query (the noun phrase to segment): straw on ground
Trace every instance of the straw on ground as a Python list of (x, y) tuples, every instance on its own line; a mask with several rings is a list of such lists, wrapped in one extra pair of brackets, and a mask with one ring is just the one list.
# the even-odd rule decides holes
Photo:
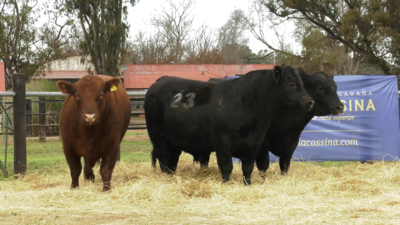
[(400, 168), (398, 162), (376, 162), (372, 164), (361, 164), (357, 162), (342, 163), (329, 166), (320, 163), (304, 162), (294, 162), (287, 176), (280, 176), (278, 163), (273, 163), (268, 171), (266, 181), (262, 180), (255, 170), (253, 174), (253, 184), (249, 187), (242, 184), (240, 165), (235, 165), (230, 183), (222, 184), (214, 156), (208, 169), (199, 169), (192, 166), (192, 157), (183, 155), (178, 166), (178, 172), (174, 175), (161, 174), (158, 167), (155, 173), (148, 162), (128, 163), (117, 163), (112, 181), (113, 189), (108, 193), (101, 192), (101, 182), (97, 167), (95, 170), (97, 175), (94, 183), (85, 182), (81, 176), (81, 187), (77, 190), (69, 190), (70, 178), (68, 168), (46, 175), (35, 173), (29, 174), (20, 179), (0, 181), (0, 224), (400, 224)]

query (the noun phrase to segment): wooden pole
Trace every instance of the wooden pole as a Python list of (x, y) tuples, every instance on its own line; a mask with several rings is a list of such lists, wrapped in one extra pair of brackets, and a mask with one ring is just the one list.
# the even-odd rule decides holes
[(15, 92), (15, 96), (13, 98), (13, 108), (14, 130), (14, 177), (18, 177), (18, 175), (25, 175), (27, 168), (26, 145), (26, 122), (25, 101), (26, 95), (25, 97), (25, 92), (26, 74), (13, 74), (13, 91)]

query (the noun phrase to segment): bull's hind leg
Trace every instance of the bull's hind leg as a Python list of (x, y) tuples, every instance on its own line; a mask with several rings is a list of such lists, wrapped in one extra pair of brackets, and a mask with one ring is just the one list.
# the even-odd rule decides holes
[(279, 159), (279, 164), (281, 172), (282, 175), (286, 175), (288, 172), (290, 165), (291, 159), (291, 155), (289, 156), (285, 155), (287, 156), (281, 156)]
[(261, 174), (262, 179), (265, 179), (266, 177), (266, 171), (268, 170), (269, 166), (269, 151), (265, 151), (265, 149), (262, 149), (259, 153), (256, 159), (256, 164), (259, 171), (260, 176)]
[(232, 155), (230, 147), (230, 142), (228, 137), (224, 138), (226, 139), (219, 140), (217, 139), (213, 142), (215, 143), (214, 148), (216, 151), (217, 163), (222, 175), (222, 179), (224, 183), (229, 181), (229, 178), (232, 172), (233, 168)]
[(264, 179), (266, 178), (266, 171), (268, 170), (269, 166), (269, 154), (270, 142), (268, 138), (266, 137), (263, 142), (263, 144), (256, 158), (256, 164), (260, 174), (263, 180)]
[(245, 185), (251, 185), (251, 175), (253, 171), (254, 167), (254, 160), (242, 160), (242, 165), (243, 179)]
[(91, 160), (85, 158), (84, 167), (84, 176), (85, 180), (92, 181), (96, 180), (95, 179), (95, 176), (92, 168), (94, 167), (94, 163), (90, 161)]
[(79, 177), (81, 173), (82, 169), (81, 160), (80, 162), (80, 157), (75, 153), (74, 149), (70, 148), (72, 149), (64, 150), (67, 161), (70, 168), (70, 173), (72, 181), (71, 186), (71, 188), (75, 188), (79, 187)]
[(196, 154), (193, 154), (194, 160), (193, 159), (193, 164), (200, 164), (200, 168), (207, 168), (209, 163), (210, 153), (200, 153)]
[(212, 153), (203, 153), (205, 154), (201, 154), (199, 158), (200, 166), (202, 168), (207, 168), (209, 163), (210, 155)]
[(155, 154), (159, 162), (160, 167), (162, 172), (167, 173), (167, 174), (174, 173), (176, 170), (180, 155), (182, 151), (175, 148), (168, 140), (163, 137), (159, 137), (156, 141), (153, 141), (154, 153)]

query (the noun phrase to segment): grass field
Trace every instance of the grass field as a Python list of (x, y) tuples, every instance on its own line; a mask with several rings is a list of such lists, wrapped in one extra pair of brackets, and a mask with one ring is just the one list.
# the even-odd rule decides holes
[[(39, 173), (46, 172), (59, 171), (59, 168), (67, 166), (67, 164), (63, 152), (61, 143), (58, 137), (51, 137), (47, 139), (46, 143), (40, 143), (38, 138), (31, 138), (27, 139), (27, 153), (28, 171), (38, 171)], [(147, 132), (143, 131), (131, 131), (126, 134), (125, 139), (121, 144), (121, 160), (125, 162), (149, 161), (150, 159), (149, 153), (152, 149), (152, 145), (148, 140), (148, 138), (134, 138), (143, 136), (147, 137)], [(13, 174), (13, 158), (14, 150), (11, 137), (9, 139), (7, 163), (7, 168), (10, 174)], [(0, 160), (4, 163), (4, 147), (5, 142), (1, 139), (0, 144)], [(4, 176), (0, 175), (0, 180), (4, 179)]]
[[(211, 156), (210, 168), (202, 169), (192, 165), (192, 157), (186, 154), (182, 154), (176, 175), (161, 174), (158, 167), (155, 173), (150, 164), (149, 152), (152, 148), (145, 132), (133, 132), (127, 134), (121, 146), (122, 158), (114, 170), (112, 182), (113, 190), (108, 193), (101, 192), (102, 184), (98, 170), (99, 166), (94, 167), (96, 179), (93, 183), (80, 180), (81, 188), (74, 190), (69, 190), (70, 180), (69, 171), (62, 152), (60, 140), (55, 139), (43, 144), (35, 140), (28, 140), (28, 173), (25, 177), (17, 179), (4, 179), (0, 174), (0, 224), (180, 224), (400, 224), (400, 166), (398, 162), (388, 162), (378, 161), (371, 164), (362, 164), (358, 162), (293, 162), (288, 175), (280, 176), (278, 163), (272, 163), (265, 180), (261, 179), (256, 170), (253, 173), (253, 184), (245, 187), (242, 182), (240, 165), (235, 164), (230, 183), (222, 184), (219, 171), (216, 165), (215, 156)], [(13, 153), (9, 152), (9, 161)], [(5, 155), (0, 155), (1, 161)]]

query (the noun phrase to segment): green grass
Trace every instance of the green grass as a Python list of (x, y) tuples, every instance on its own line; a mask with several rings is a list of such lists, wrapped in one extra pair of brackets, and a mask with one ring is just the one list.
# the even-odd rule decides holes
[[(60, 172), (68, 166), (62, 149), (62, 143), (58, 140), (48, 140), (44, 143), (39, 142), (39, 140), (33, 140), (29, 139), (27, 142), (27, 167), (28, 173), (35, 172), (42, 174)], [(121, 144), (121, 161), (133, 163), (135, 162), (150, 161), (150, 152), (152, 148), (150, 141), (123, 141)], [(7, 168), (9, 175), (13, 175), (14, 160), (13, 162), (14, 152), (13, 144), (8, 143), (7, 162)], [(5, 143), (0, 140), (0, 159), (4, 164), (5, 148)], [(0, 172), (0, 180), (4, 180), (4, 175)]]
[(150, 153), (152, 149), (152, 145), (150, 141), (124, 141), (122, 142), (121, 143), (121, 161), (130, 162), (150, 161)]
[[(67, 163), (63, 153), (61, 141), (57, 140), (48, 140), (44, 143), (39, 142), (39, 140), (31, 139), (27, 139), (27, 159), (28, 173), (36, 172), (42, 174), (65, 172), (65, 168), (67, 168)], [(152, 145), (150, 141), (146, 140), (124, 140), (121, 144), (121, 161), (130, 163), (150, 161), (150, 153), (152, 149)], [(316, 164), (322, 167), (344, 167), (355, 162), (341, 161), (327, 161), (323, 162), (302, 162), (305, 164), (311, 163), (315, 165)], [(14, 164), (13, 160), (14, 154), (14, 150), (13, 145), (9, 143), (8, 148), (7, 166), (8, 172), (11, 176), (13, 173), (13, 168)], [(4, 164), (4, 142), (0, 140), (0, 159)], [(140, 135), (147, 134), (147, 132), (128, 132), (126, 136)], [(0, 181), (5, 179), (2, 173), (0, 173)], [(214, 152), (211, 157), (215, 157)]]
[(149, 133), (145, 132), (128, 132), (124, 135), (127, 136), (131, 136), (142, 135), (146, 135)]

